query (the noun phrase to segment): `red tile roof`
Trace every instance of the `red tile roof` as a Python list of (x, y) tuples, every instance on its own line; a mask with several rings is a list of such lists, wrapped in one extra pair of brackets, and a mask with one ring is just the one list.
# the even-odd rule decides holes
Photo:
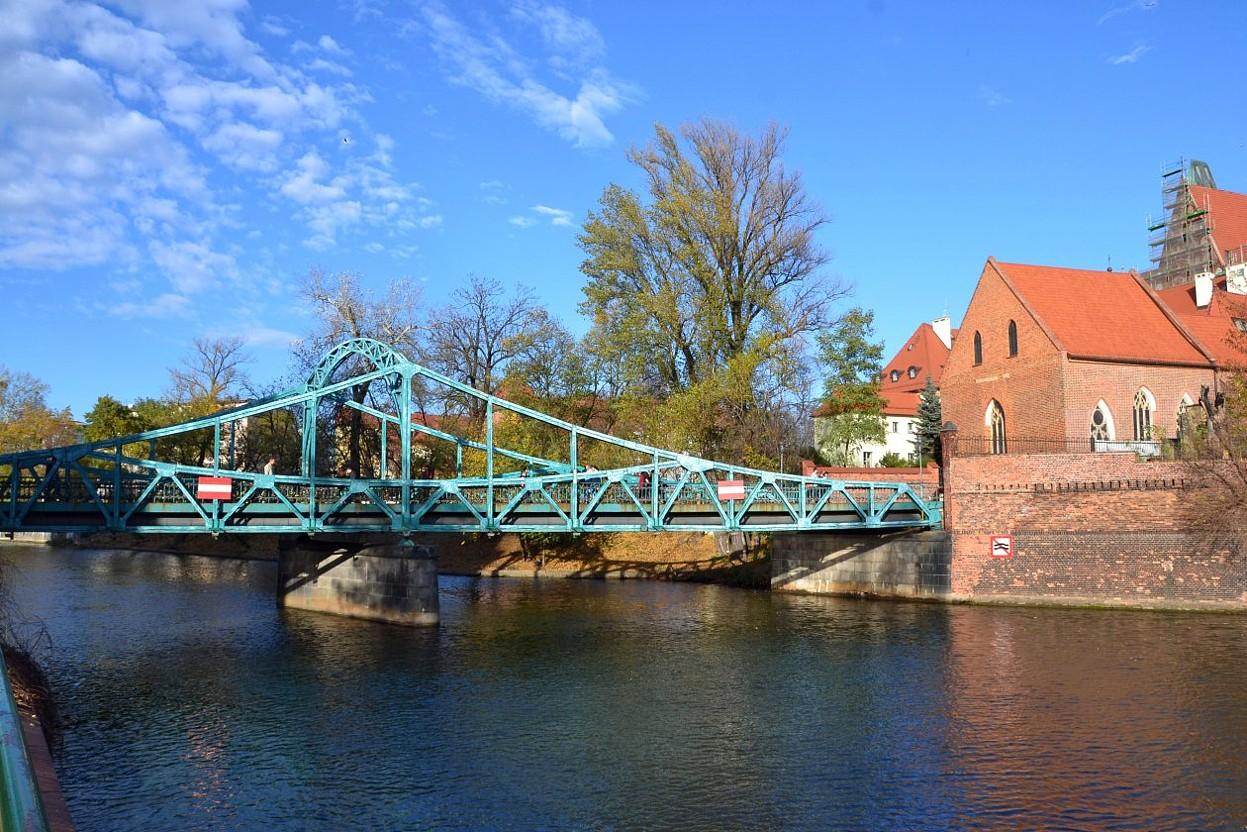
[(1175, 322), (1156, 296), (1132, 273), (1112, 272), (1006, 263), (989, 260), (1057, 342), (1071, 357), (1148, 363), (1208, 366), (1212, 363)]
[(1194, 285), (1190, 284), (1174, 287), (1158, 292), (1159, 297), (1177, 315), (1183, 326), (1211, 352), (1219, 364), (1247, 365), (1247, 335), (1238, 329), (1234, 322), (1235, 318), (1247, 321), (1247, 297), (1225, 293), (1225, 279), (1217, 279), (1210, 304), (1205, 309), (1195, 306)]
[(906, 416), (913, 417), (917, 415), (917, 411), (920, 400), (920, 393), (916, 392), (893, 389), (886, 389), (881, 391), (881, 396), (884, 400), (885, 404), (882, 411), (885, 416)]
[(1211, 220), (1211, 232), (1220, 257), (1224, 258), (1226, 251), (1240, 248), (1247, 245), (1247, 195), (1195, 185), (1190, 185), (1189, 190), (1197, 206), (1208, 209)]
[[(939, 338), (930, 323), (921, 323), (883, 370), (881, 390), (885, 393), (890, 390), (901, 391), (920, 391), (925, 387), (927, 375), (931, 376), (938, 387), (950, 351)], [(909, 370), (912, 366), (917, 373), (910, 379)], [(894, 383), (891, 379), (894, 370), (899, 376)]]

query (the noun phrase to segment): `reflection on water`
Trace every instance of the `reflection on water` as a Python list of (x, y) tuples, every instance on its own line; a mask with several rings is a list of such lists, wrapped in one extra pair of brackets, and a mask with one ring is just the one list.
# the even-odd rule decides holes
[(415, 630), (275, 609), (272, 564), (150, 554), (10, 547), (22, 608), (45, 619), (56, 644), (50, 670), (66, 723), (60, 767), (72, 812), (80, 830), (603, 829), (1240, 829), (1247, 825), (1247, 618), (1233, 616), (982, 608), (860, 602), (693, 586), (619, 582), (442, 579), (442, 628)]

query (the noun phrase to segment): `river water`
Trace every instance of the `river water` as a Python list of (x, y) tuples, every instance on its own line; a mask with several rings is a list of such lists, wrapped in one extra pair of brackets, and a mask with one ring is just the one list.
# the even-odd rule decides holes
[(273, 564), (144, 553), (9, 546), (0, 551), (16, 565), (14, 595), (23, 612), (43, 619), (55, 645), (47, 663), (65, 723), (58, 767), (78, 830), (732, 830), (917, 830), (934, 829), (1241, 830), (1247, 825), (1247, 617), (1092, 610), (1074, 611), (871, 602), (661, 583), (442, 578), (442, 627), (414, 630), (275, 608)]

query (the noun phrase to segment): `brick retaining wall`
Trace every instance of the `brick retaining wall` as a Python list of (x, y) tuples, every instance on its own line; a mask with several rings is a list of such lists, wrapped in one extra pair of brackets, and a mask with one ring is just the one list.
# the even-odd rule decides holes
[[(959, 599), (1121, 604), (1151, 606), (1247, 606), (1247, 560), (1239, 543), (1203, 531), (1199, 510), (1209, 502), (1204, 483), (1195, 470), (1183, 462), (1141, 461), (1132, 454), (1038, 454), (954, 458), (946, 461), (945, 523), (953, 539), (950, 597)], [(1013, 536), (1013, 558), (991, 558), (991, 536)]]

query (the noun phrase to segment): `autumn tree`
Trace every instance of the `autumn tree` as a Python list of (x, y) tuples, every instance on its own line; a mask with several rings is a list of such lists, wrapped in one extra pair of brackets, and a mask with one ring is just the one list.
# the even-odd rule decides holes
[(659, 403), (665, 412), (653, 440), (683, 444), (702, 454), (744, 458), (767, 415), (797, 396), (808, 376), (804, 340), (827, 325), (832, 304), (847, 291), (821, 274), (829, 256), (813, 238), (827, 218), (808, 197), (798, 173), (787, 169), (780, 158), (786, 133), (772, 124), (756, 139), (723, 122), (704, 120), (683, 126), (677, 134), (659, 124), (652, 144), (629, 151), (628, 159), (644, 173), (645, 196), (612, 183), (585, 223), (578, 240), (586, 256), (580, 268), (588, 279), (581, 308), (593, 320), (592, 343), (602, 359), (620, 369), (635, 397)]
[[(297, 370), (305, 377), (329, 348), (342, 341), (354, 338), (367, 337), (392, 345), (410, 358), (417, 356), (417, 333), (419, 329), (420, 294), (414, 284), (407, 280), (391, 280), (384, 294), (377, 294), (364, 286), (359, 275), (350, 273), (326, 274), (319, 270), (311, 270), (303, 284), (302, 295), (315, 319), (314, 329), (294, 346)], [(354, 471), (362, 475), (368, 472), (360, 464), (366, 459), (370, 462), (379, 452), (379, 431), (368, 431), (369, 448), (365, 449), (364, 413), (354, 408), (348, 408), (345, 463)], [(369, 381), (351, 386), (350, 400), (361, 406), (370, 400), (372, 386)], [(371, 370), (361, 356), (348, 358), (339, 372), (350, 376)], [(374, 397), (372, 404), (385, 407), (385, 402)], [(337, 424), (329, 427), (330, 433), (336, 433)]]
[(881, 342), (873, 341), (873, 312), (855, 307), (843, 315), (836, 324), (818, 336), (821, 363), (825, 371), (824, 393), (817, 443), (835, 464), (846, 465), (854, 463), (855, 450), (865, 443), (877, 443), (885, 440), (885, 426), (882, 411), (884, 402), (880, 394), (883, 347)]
[(0, 453), (55, 447), (72, 444), (78, 440), (78, 429), (68, 408), (55, 411), (46, 404), (47, 384), (30, 374), (0, 367)]

